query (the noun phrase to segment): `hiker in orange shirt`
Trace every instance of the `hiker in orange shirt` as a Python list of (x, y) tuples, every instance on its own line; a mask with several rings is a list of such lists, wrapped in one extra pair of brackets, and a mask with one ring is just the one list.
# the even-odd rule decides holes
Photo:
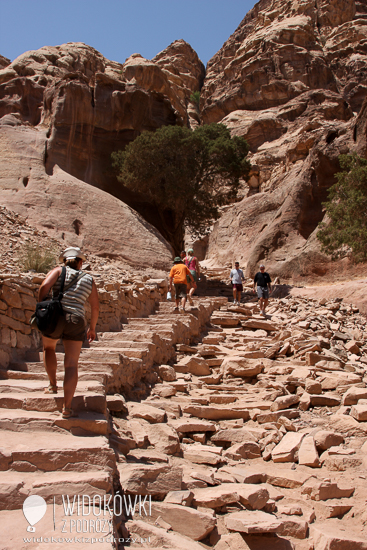
[(180, 257), (175, 257), (174, 261), (174, 265), (170, 271), (169, 288), (169, 292), (173, 291), (172, 290), (172, 283), (174, 284), (175, 290), (175, 298), (176, 306), (174, 309), (175, 313), (179, 311), (179, 303), (181, 297), (181, 304), (184, 313), (187, 297), (187, 276), (190, 279), (195, 289), (196, 288), (196, 284), (194, 279), (190, 272), (190, 271), (182, 261)]

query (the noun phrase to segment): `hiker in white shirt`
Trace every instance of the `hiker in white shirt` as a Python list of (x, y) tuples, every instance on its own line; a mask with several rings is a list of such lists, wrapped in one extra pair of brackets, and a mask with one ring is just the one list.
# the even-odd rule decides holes
[(241, 300), (241, 293), (243, 290), (243, 286), (241, 282), (245, 280), (243, 272), (239, 267), (239, 262), (235, 262), (235, 267), (231, 270), (230, 275), (231, 283), (232, 281), (233, 291), (234, 305), (239, 305)]

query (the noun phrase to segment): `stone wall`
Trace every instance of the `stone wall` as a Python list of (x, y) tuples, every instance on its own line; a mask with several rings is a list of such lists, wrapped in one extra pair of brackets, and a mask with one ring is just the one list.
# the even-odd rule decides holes
[[(38, 290), (43, 278), (38, 275), (1, 274), (0, 279), (0, 367), (7, 367), (10, 361), (23, 356), (26, 351), (38, 349), (41, 344), (40, 332), (30, 328), (29, 321), (37, 303)], [(97, 276), (95, 278), (100, 301), (100, 313), (97, 326), (97, 332), (112, 331), (119, 331), (128, 318), (141, 317), (147, 316), (153, 312), (159, 301), (164, 299), (167, 288), (167, 282), (163, 279), (128, 284), (117, 282), (105, 282)], [(88, 320), (90, 311), (88, 301), (86, 307)]]

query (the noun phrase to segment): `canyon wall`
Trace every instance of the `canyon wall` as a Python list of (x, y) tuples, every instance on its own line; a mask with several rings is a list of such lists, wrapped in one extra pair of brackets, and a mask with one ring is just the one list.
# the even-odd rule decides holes
[(210, 60), (201, 94), (201, 114), (203, 123), (220, 122), (226, 124), (234, 135), (241, 135), (249, 142), (252, 170), (248, 183), (243, 186), (242, 201), (224, 209), (223, 214), (211, 232), (206, 258), (209, 265), (230, 265), (238, 258), (248, 275), (253, 275), (260, 261), (265, 262), (273, 274), (288, 278), (325, 275), (329, 278), (345, 275), (351, 268), (347, 259), (334, 264), (321, 252), (316, 236), (318, 223), (324, 218), (323, 203), (328, 197), (328, 189), (335, 181), (334, 174), (340, 169), (338, 155), (356, 150), (365, 155), (365, 110), (362, 106), (367, 90), (367, 2), (351, 0), (334, 1), (314, 0), (261, 0), (247, 15), (219, 52)]
[[(79, 42), (27, 52), (9, 64), (5, 58), (1, 58), (0, 83), (0, 137), (1, 151), (0, 174), (1, 204), (20, 213), (36, 226), (49, 231), (69, 244), (78, 244), (101, 255), (122, 259), (131, 264), (168, 268), (173, 251), (156, 229), (140, 216), (124, 203), (139, 208), (137, 201), (118, 184), (111, 162), (111, 153), (124, 147), (144, 130), (153, 131), (164, 125), (175, 124), (184, 125), (190, 124), (188, 108), (190, 94), (202, 86), (205, 70), (192, 48), (182, 40), (174, 43), (158, 55), (156, 61), (148, 61), (138, 54), (131, 55), (124, 64), (109, 61), (93, 48)], [(145, 214), (149, 213), (148, 205), (139, 205)], [(150, 210), (153, 223), (155, 213)]]

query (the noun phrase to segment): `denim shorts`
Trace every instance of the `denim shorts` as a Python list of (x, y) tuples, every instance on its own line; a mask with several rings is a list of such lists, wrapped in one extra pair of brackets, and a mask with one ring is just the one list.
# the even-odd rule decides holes
[(75, 314), (68, 313), (64, 313), (59, 319), (58, 323), (54, 331), (50, 334), (43, 333), (46, 337), (57, 340), (61, 338), (64, 340), (81, 341), (83, 342), (85, 338), (85, 333), (86, 323), (84, 318), (79, 316)]

